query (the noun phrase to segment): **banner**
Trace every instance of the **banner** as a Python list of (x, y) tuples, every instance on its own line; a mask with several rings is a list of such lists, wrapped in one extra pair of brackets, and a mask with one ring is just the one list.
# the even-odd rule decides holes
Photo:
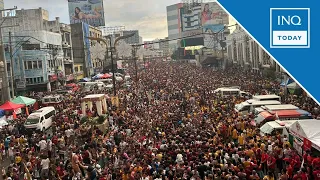
[(210, 2), (208, 3), (204, 3), (202, 4), (201, 19), (201, 23), (204, 28), (205, 25), (218, 24), (229, 24), (229, 15), (215, 2)]
[[(220, 44), (220, 40), (223, 40), (224, 38), (223, 29), (224, 31), (224, 25), (222, 24), (209, 24), (211, 25), (207, 25), (203, 26), (204, 38), (204, 46), (211, 49), (216, 49), (220, 50), (221, 48)], [(219, 34), (216, 34), (217, 33)]]
[(103, 5), (103, 0), (68, 0), (69, 10), (70, 24), (80, 23), (82, 22), (96, 27), (101, 26), (105, 26), (104, 10)]

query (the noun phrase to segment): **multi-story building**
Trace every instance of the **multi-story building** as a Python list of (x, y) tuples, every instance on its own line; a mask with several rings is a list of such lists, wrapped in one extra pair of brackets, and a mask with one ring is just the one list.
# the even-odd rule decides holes
[(274, 68), (278, 72), (282, 71), (279, 65), (257, 44), (240, 26), (236, 26), (236, 28), (233, 32), (233, 33), (228, 36), (227, 37), (227, 58), (229, 62), (233, 64), (242, 68), (251, 69), (254, 71), (258, 71), (262, 69), (267, 69)]
[[(13, 87), (17, 93), (30, 90), (38, 91), (45, 90), (50, 90), (53, 85), (56, 89), (58, 86), (58, 82), (62, 83), (64, 79), (64, 69), (62, 45), (62, 41), (60, 31), (60, 22), (59, 17), (52, 21), (49, 21), (49, 12), (41, 8), (38, 9), (18, 10), (5, 17), (6, 19), (3, 24), (3, 26), (15, 26), (11, 28), (3, 28), (3, 39), (5, 46), (5, 52), (8, 70), (9, 82), (13, 82)], [(11, 45), (10, 43), (9, 34), (11, 34)], [(12, 48), (12, 52), (10, 54), (10, 44)]]
[(105, 45), (101, 42), (99, 42), (92, 40), (91, 41), (88, 37), (102, 38), (102, 33), (100, 29), (96, 27), (94, 27), (84, 23), (80, 23), (76, 24), (71, 24), (71, 35), (73, 51), (74, 68), (75, 72), (77, 75), (77, 79), (81, 79), (85, 77), (89, 77), (93, 75), (102, 71), (105, 61), (105, 59), (93, 59), (91, 56), (91, 48), (96, 45), (94, 44), (97, 43), (101, 43), (102, 47), (103, 46)]
[[(171, 39), (176, 39), (181, 37), (181, 19), (180, 10), (183, 6), (184, 5), (182, 3), (174, 4), (174, 5), (167, 6), (167, 16), (168, 34), (168, 38)], [(179, 47), (178, 44), (178, 40), (173, 40), (169, 42), (169, 48), (173, 51)]]
[(169, 38), (167, 37), (163, 39), (160, 39), (159, 44), (159, 49), (163, 51), (163, 55), (166, 56), (170, 56), (169, 42)]
[(60, 26), (61, 35), (62, 39), (63, 59), (66, 79), (67, 82), (75, 80), (74, 79), (74, 68), (73, 57), (73, 53), (71, 37), (71, 27), (70, 25), (61, 23)]
[(181, 20), (181, 27), (182, 31), (187, 31), (200, 29), (201, 27), (201, 3), (199, 3), (199, 4), (193, 7), (192, 6), (192, 10), (181, 8), (181, 11), (180, 11), (182, 19)]
[(0, 10), (3, 10), (4, 8), (4, 0), (0, 0)]
[(127, 35), (134, 34), (133, 36), (125, 39), (123, 40), (128, 44), (139, 44), (140, 40), (139, 31), (137, 30), (125, 30), (120, 32), (121, 36), (125, 36)]

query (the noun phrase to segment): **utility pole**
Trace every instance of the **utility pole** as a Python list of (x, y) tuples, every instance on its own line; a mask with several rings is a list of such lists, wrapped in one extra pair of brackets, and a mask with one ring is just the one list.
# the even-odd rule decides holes
[(133, 45), (132, 52), (132, 54), (135, 66), (135, 73), (136, 81), (138, 81), (138, 74), (137, 61), (136, 56), (137, 46), (135, 45)]
[[(4, 66), (3, 70), (5, 71), (0, 71), (2, 83), (1, 92), (2, 96), (1, 100), (4, 102), (8, 101), (11, 99), (10, 88), (8, 80), (8, 72), (6, 59), (5, 55), (5, 51), (4, 47), (3, 42), (2, 28), (9, 27), (14, 27), (17, 25), (14, 25), (10, 26), (1, 26), (0, 29), (0, 41), (1, 39), (0, 46), (0, 55), (1, 53), (0, 60)], [(0, 10), (0, 14), (1, 24), (3, 24), (5, 20), (2, 16), (2, 12), (4, 11), (8, 11), (15, 10), (17, 9), (16, 5), (14, 8)]]
[(115, 70), (113, 56), (113, 49), (112, 42), (112, 38), (110, 35), (109, 41), (110, 45), (109, 43), (110, 48), (111, 62), (112, 73), (113, 89), (113, 95), (116, 96), (116, 83), (115, 74)]
[(10, 61), (10, 73), (11, 79), (10, 77), (11, 88), (12, 96), (10, 97), (14, 98), (15, 94), (14, 85), (13, 67), (14, 63), (13, 58), (12, 41), (12, 35), (10, 30), (9, 35), (9, 45)]

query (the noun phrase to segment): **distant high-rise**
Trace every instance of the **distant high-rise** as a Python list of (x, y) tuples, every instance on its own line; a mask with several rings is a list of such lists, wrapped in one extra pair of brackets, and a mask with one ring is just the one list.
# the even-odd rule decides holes
[[(183, 6), (182, 2), (174, 5), (167, 6), (167, 17), (168, 33), (168, 37), (169, 39), (173, 39), (180, 38), (181, 36), (181, 25), (180, 10)], [(176, 40), (172, 40), (174, 41), (169, 41), (169, 45), (170, 49), (174, 49), (178, 48), (178, 41)]]

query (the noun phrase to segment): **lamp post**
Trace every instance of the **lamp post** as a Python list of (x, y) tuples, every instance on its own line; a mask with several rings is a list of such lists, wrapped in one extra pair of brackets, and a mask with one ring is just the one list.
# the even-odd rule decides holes
[(101, 41), (105, 44), (107, 49), (108, 49), (108, 45), (110, 47), (111, 63), (112, 73), (113, 89), (113, 95), (116, 96), (116, 85), (115, 72), (114, 63), (113, 54), (113, 50), (116, 51), (116, 45), (120, 40), (125, 39), (131, 37), (135, 35), (134, 33), (128, 35), (117, 37), (115, 40), (113, 44), (112, 43), (112, 35), (109, 35), (105, 37), (109, 39), (109, 45), (108, 43), (105, 39), (93, 37), (86, 37), (91, 40)]

